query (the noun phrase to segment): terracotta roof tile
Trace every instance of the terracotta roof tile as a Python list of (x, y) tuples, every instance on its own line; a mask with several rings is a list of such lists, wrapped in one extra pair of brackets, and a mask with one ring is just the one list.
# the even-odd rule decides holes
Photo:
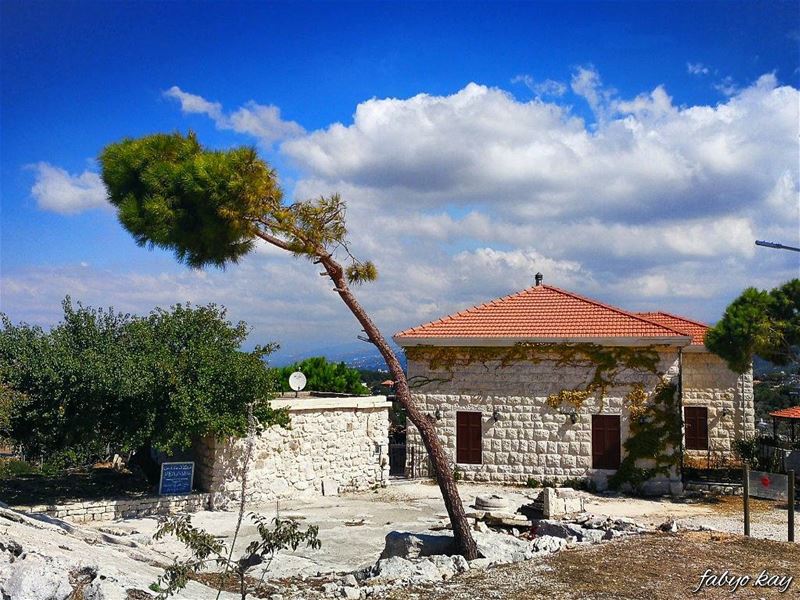
[(687, 327), (681, 320), (681, 328), (677, 329), (666, 323), (662, 323), (653, 318), (645, 317), (548, 285), (539, 285), (521, 291), (401, 332), (393, 336), (399, 341), (410, 338), (513, 338), (518, 339), (535, 338), (606, 338), (610, 337), (641, 338), (672, 338), (694, 334), (684, 333)]
[(770, 416), (781, 418), (800, 419), (800, 406), (792, 407), (774, 411), (769, 413)]
[(682, 317), (668, 313), (662, 312), (639, 312), (634, 314), (646, 318), (659, 324), (692, 336), (692, 340), (691, 345), (704, 345), (704, 336), (709, 327), (708, 325)]

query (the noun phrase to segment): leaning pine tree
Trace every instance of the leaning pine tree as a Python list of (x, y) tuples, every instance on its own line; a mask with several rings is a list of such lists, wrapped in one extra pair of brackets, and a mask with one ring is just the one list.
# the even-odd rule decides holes
[[(427, 451), (452, 524), (458, 551), (468, 559), (477, 558), (477, 548), (470, 531), (452, 472), (432, 422), (421, 412), (412, 399), (407, 380), (396, 355), (380, 331), (354, 295), (350, 286), (374, 280), (378, 274), (373, 262), (356, 260), (347, 247), (344, 203), (338, 195), (288, 204), (284, 203), (274, 172), (250, 146), (215, 152), (204, 148), (191, 132), (187, 137), (176, 133), (151, 135), (136, 139), (125, 139), (105, 147), (99, 158), (110, 201), (117, 209), (119, 220), (139, 244), (172, 249), (179, 260), (197, 269), (210, 265), (220, 267), (238, 260), (252, 250), (257, 239), (320, 265), (334, 284), (334, 289), (358, 321), (371, 342), (379, 349), (395, 380), (396, 397), (419, 432)], [(336, 257), (337, 252), (347, 257), (344, 266)]]

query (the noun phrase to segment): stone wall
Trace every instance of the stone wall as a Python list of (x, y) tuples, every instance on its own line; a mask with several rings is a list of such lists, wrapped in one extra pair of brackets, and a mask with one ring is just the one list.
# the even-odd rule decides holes
[(707, 462), (712, 466), (731, 457), (732, 441), (755, 434), (754, 415), (752, 370), (740, 376), (729, 370), (722, 359), (707, 352), (683, 352), (683, 400), (684, 406), (708, 407), (709, 450), (686, 450), (686, 456), (701, 460), (702, 466)]
[[(434, 416), (439, 409), (442, 417), (436, 424), (441, 439), (455, 466), (456, 436), (456, 412), (460, 410), (480, 411), (483, 416), (483, 464), (457, 464), (465, 480), (525, 483), (528, 479), (561, 481), (572, 478), (592, 478), (601, 488), (611, 471), (592, 469), (591, 414), (620, 415), (623, 459), (625, 455), (624, 442), (628, 437), (630, 418), (624, 399), (634, 383), (640, 383), (650, 395), (659, 382), (659, 377), (647, 371), (622, 372), (615, 380), (620, 386), (607, 389), (604, 399), (589, 397), (577, 411), (577, 421), (573, 424), (569, 416), (546, 404), (547, 396), (563, 390), (584, 389), (591, 378), (593, 366), (556, 366), (553, 360), (515, 362), (503, 367), (497, 361), (477, 362), (454, 367), (452, 372), (431, 369), (425, 361), (409, 360), (409, 378), (430, 382), (414, 389), (414, 396), (422, 411)], [(706, 352), (686, 351), (682, 353), (683, 370), (682, 379), (683, 403), (688, 406), (707, 406), (709, 411), (709, 447), (718, 461), (732, 458), (732, 440), (754, 433), (752, 373), (739, 377), (728, 369), (722, 360)], [(408, 433), (407, 472), (410, 476), (428, 476), (428, 465), (417, 430), (411, 425)], [(660, 359), (657, 369), (670, 383), (679, 384), (679, 356), (677, 348), (658, 348)], [(680, 478), (676, 470), (671, 476), (651, 481), (644, 491), (658, 492), (669, 490)], [(687, 451), (687, 458), (708, 457), (709, 451)], [(491, 416), (496, 409), (501, 417), (496, 423)], [(639, 466), (648, 467), (647, 461), (641, 461)]]
[(202, 493), (194, 493), (187, 495), (149, 497), (134, 499), (110, 499), (96, 500), (55, 505), (13, 506), (14, 510), (35, 514), (42, 514), (72, 522), (107, 521), (123, 518), (132, 518), (156, 515), (161, 515), (182, 512), (192, 512), (208, 508), (210, 495)]
[[(612, 471), (592, 470), (591, 422), (593, 414), (620, 415), (621, 437), (623, 441), (628, 437), (629, 415), (623, 398), (637, 382), (651, 395), (662, 378), (646, 370), (625, 370), (614, 379), (618, 386), (608, 388), (603, 399), (589, 397), (577, 411), (577, 420), (573, 425), (570, 416), (550, 407), (546, 402), (548, 396), (564, 390), (585, 389), (595, 369), (593, 364), (557, 367), (554, 360), (515, 362), (504, 367), (497, 361), (478, 362), (454, 367), (452, 374), (444, 370), (432, 370), (426, 361), (409, 360), (409, 377), (431, 382), (414, 390), (414, 396), (423, 412), (434, 415), (437, 408), (443, 415), (436, 425), (444, 446), (454, 462), (456, 446), (456, 412), (460, 410), (477, 410), (483, 413), (483, 464), (458, 464), (465, 480), (525, 483), (529, 479), (562, 481), (566, 479), (591, 477), (601, 488)], [(677, 348), (658, 348), (659, 360), (657, 370), (669, 382), (678, 383), (678, 353)], [(407, 460), (425, 456), (416, 428), (409, 426)], [(680, 478), (676, 471), (671, 477), (652, 482), (659, 489), (665, 491)], [(414, 475), (428, 476), (427, 460), (418, 465), (407, 464), (407, 470)], [(491, 416), (496, 409), (500, 418), (496, 423)]]
[[(272, 501), (280, 498), (319, 495), (337, 492), (367, 489), (375, 485), (384, 485), (388, 480), (389, 465), (388, 454), (388, 410), (391, 405), (382, 395), (373, 397), (280, 399), (272, 402), (273, 407), (286, 407), (290, 411), (291, 421), (290, 429), (272, 425), (258, 436), (248, 474), (248, 500), (258, 503)], [(219, 506), (240, 497), (240, 481), (245, 443), (243, 439), (214, 440), (209, 438), (201, 441), (196, 448), (197, 461), (196, 474), (201, 488), (212, 493), (214, 505)]]

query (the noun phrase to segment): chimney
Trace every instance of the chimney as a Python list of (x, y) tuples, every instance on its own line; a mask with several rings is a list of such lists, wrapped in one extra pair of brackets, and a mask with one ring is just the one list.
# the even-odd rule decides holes
[(542, 285), (543, 277), (543, 276), (541, 272), (537, 272), (535, 276), (535, 285), (538, 286)]

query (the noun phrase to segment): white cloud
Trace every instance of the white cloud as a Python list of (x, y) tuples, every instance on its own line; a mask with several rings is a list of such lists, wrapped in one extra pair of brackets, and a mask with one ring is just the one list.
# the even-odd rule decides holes
[(262, 105), (252, 101), (248, 102), (243, 106), (228, 114), (224, 113), (221, 104), (217, 102), (211, 102), (200, 96), (183, 91), (178, 86), (174, 86), (164, 92), (164, 96), (176, 100), (180, 103), (182, 112), (189, 114), (204, 114), (213, 120), (218, 129), (229, 130), (255, 137), (259, 142), (268, 147), (277, 142), (304, 134), (304, 129), (296, 122), (283, 120), (279, 108), (273, 105)]
[(693, 75), (700, 76), (709, 74), (710, 70), (707, 66), (700, 62), (695, 63), (687, 62), (686, 64), (688, 73)]
[(30, 166), (35, 172), (35, 180), (30, 193), (36, 200), (38, 207), (43, 210), (64, 214), (75, 214), (94, 208), (108, 207), (107, 197), (105, 187), (98, 173), (86, 170), (80, 174), (70, 174), (64, 169), (45, 162), (40, 162)]
[(548, 79), (538, 82), (531, 76), (526, 74), (520, 74), (511, 79), (511, 83), (521, 83), (527, 87), (536, 97), (545, 97), (543, 96), (559, 97), (563, 96), (567, 90), (567, 86), (563, 83), (552, 79)]
[[(596, 123), (588, 124), (561, 101), (519, 101), (506, 91), (472, 83), (450, 95), (419, 94), (409, 98), (366, 99), (356, 106), (352, 120), (285, 139), (278, 149), (298, 167), (294, 196), (310, 197), (339, 191), (348, 203), (348, 222), (354, 254), (375, 261), (382, 277), (356, 292), (387, 334), (528, 286), (540, 270), (547, 282), (635, 310), (668, 310), (707, 320), (718, 319), (725, 305), (747, 285), (771, 287), (797, 274), (796, 255), (754, 247), (754, 239), (770, 239), (792, 245), (800, 244), (797, 159), (800, 92), (767, 74), (715, 105), (678, 106), (663, 85), (627, 98), (605, 85), (595, 69), (577, 69), (571, 85), (596, 110)], [(64, 293), (138, 312), (185, 299), (220, 302), (256, 327), (257, 338), (316, 345), (354, 339), (359, 328), (313, 266), (265, 246), (225, 273), (212, 272), (204, 279), (184, 271), (158, 276), (108, 273), (93, 264), (70, 273), (32, 272), (3, 278), (3, 300), (23, 316), (57, 306)], [(268, 118), (247, 106), (229, 113), (219, 104), (174, 90), (185, 111), (203, 113), (231, 130), (276, 140)]]
[(714, 84), (714, 88), (721, 93), (726, 96), (732, 96), (739, 92), (740, 88), (733, 78), (732, 76), (725, 76)]

